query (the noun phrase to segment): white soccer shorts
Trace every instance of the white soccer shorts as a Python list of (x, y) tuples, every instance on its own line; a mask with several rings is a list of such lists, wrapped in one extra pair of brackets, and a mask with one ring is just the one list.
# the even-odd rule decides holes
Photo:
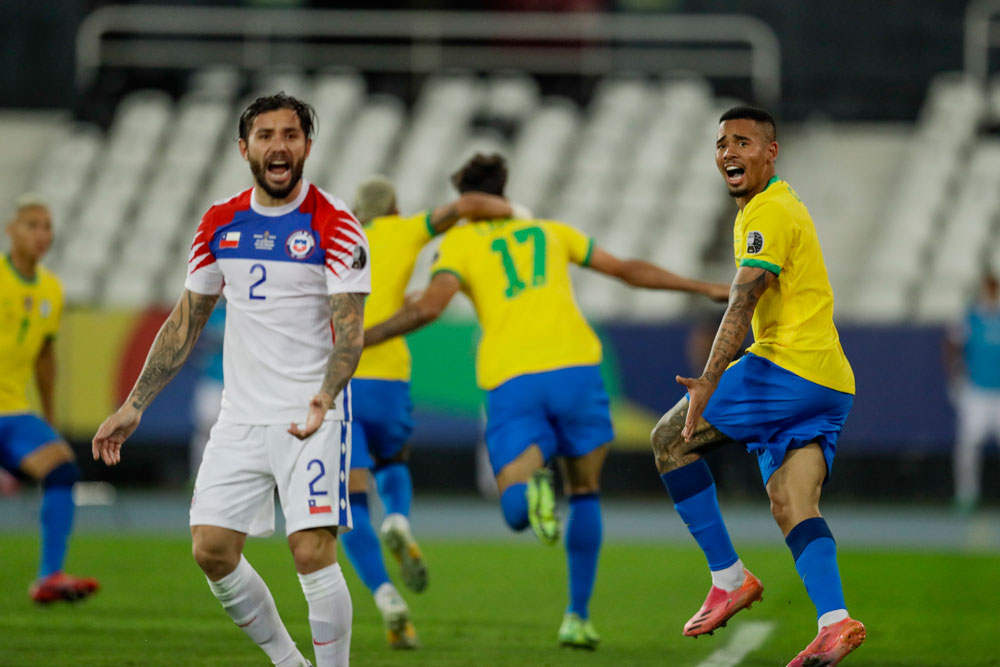
[(349, 422), (327, 421), (309, 438), (301, 441), (287, 432), (288, 425), (250, 425), (219, 422), (213, 427), (196, 480), (190, 512), (190, 525), (214, 525), (259, 537), (271, 536), (274, 531), (274, 489), (277, 488), (286, 524), (286, 534), (309, 528), (339, 526), (341, 533), (352, 528), (352, 516), (348, 500), (347, 483), (351, 453), (351, 431)]

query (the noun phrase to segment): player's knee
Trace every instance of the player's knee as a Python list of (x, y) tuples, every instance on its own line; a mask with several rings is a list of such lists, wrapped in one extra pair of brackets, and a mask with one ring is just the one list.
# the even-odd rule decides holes
[(324, 529), (302, 531), (308, 535), (299, 535), (298, 539), (290, 540), (290, 547), (296, 571), (303, 574), (310, 573), (330, 565), (335, 561), (336, 547), (336, 539), (333, 534)]
[(42, 486), (46, 489), (56, 487), (72, 487), (79, 480), (80, 476), (79, 468), (75, 462), (71, 461), (67, 461), (58, 465), (51, 470), (41, 481)]
[(240, 553), (223, 545), (195, 539), (192, 545), (192, 554), (195, 561), (210, 580), (217, 581), (232, 572), (239, 563)]
[(376, 472), (383, 468), (397, 464), (405, 464), (409, 462), (410, 449), (409, 445), (403, 445), (396, 453), (391, 456), (387, 457), (374, 456), (375, 463), (374, 470)]

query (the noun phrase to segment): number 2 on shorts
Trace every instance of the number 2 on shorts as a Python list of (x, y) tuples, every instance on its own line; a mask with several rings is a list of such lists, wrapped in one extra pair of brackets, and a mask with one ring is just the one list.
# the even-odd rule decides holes
[(318, 466), (319, 470), (318, 474), (310, 481), (309, 486), (310, 495), (315, 496), (328, 495), (328, 492), (324, 490), (316, 490), (314, 485), (325, 476), (325, 467), (322, 461), (318, 459), (312, 459), (307, 465), (307, 471), (312, 469), (314, 465)]

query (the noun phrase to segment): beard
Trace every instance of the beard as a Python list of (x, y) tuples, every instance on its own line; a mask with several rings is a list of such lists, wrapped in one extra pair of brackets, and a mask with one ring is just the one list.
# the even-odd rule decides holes
[(745, 186), (736, 190), (730, 189), (728, 191), (729, 196), (734, 199), (746, 196), (750, 192), (750, 188)]
[(266, 168), (262, 162), (254, 159), (249, 159), (250, 166), (256, 185), (262, 189), (271, 197), (277, 199), (283, 199), (291, 193), (301, 180), (304, 168), (305, 156), (300, 161), (290, 163), (291, 177), (287, 185), (280, 188), (276, 188), (270, 185), (266, 179)]

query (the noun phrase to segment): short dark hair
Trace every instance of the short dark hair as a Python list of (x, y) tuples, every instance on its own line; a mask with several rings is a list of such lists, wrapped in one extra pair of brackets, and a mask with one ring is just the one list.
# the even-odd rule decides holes
[(772, 115), (762, 108), (746, 105), (742, 105), (731, 108), (723, 113), (719, 120), (720, 123), (727, 120), (744, 119), (749, 119), (769, 127), (769, 141), (775, 141), (777, 137), (776, 134), (776, 124)]
[(292, 96), (286, 94), (282, 91), (272, 95), (259, 97), (242, 112), (239, 121), (239, 138), (245, 141), (248, 140), (250, 130), (255, 120), (260, 114), (282, 109), (289, 109), (295, 112), (299, 119), (303, 133), (307, 139), (312, 139), (314, 130), (317, 124), (315, 111), (312, 106)]
[(505, 157), (497, 153), (489, 155), (478, 153), (471, 158), (457, 171), (451, 177), (451, 182), (460, 193), (472, 191), (482, 192), (499, 196), (503, 196), (508, 174)]

